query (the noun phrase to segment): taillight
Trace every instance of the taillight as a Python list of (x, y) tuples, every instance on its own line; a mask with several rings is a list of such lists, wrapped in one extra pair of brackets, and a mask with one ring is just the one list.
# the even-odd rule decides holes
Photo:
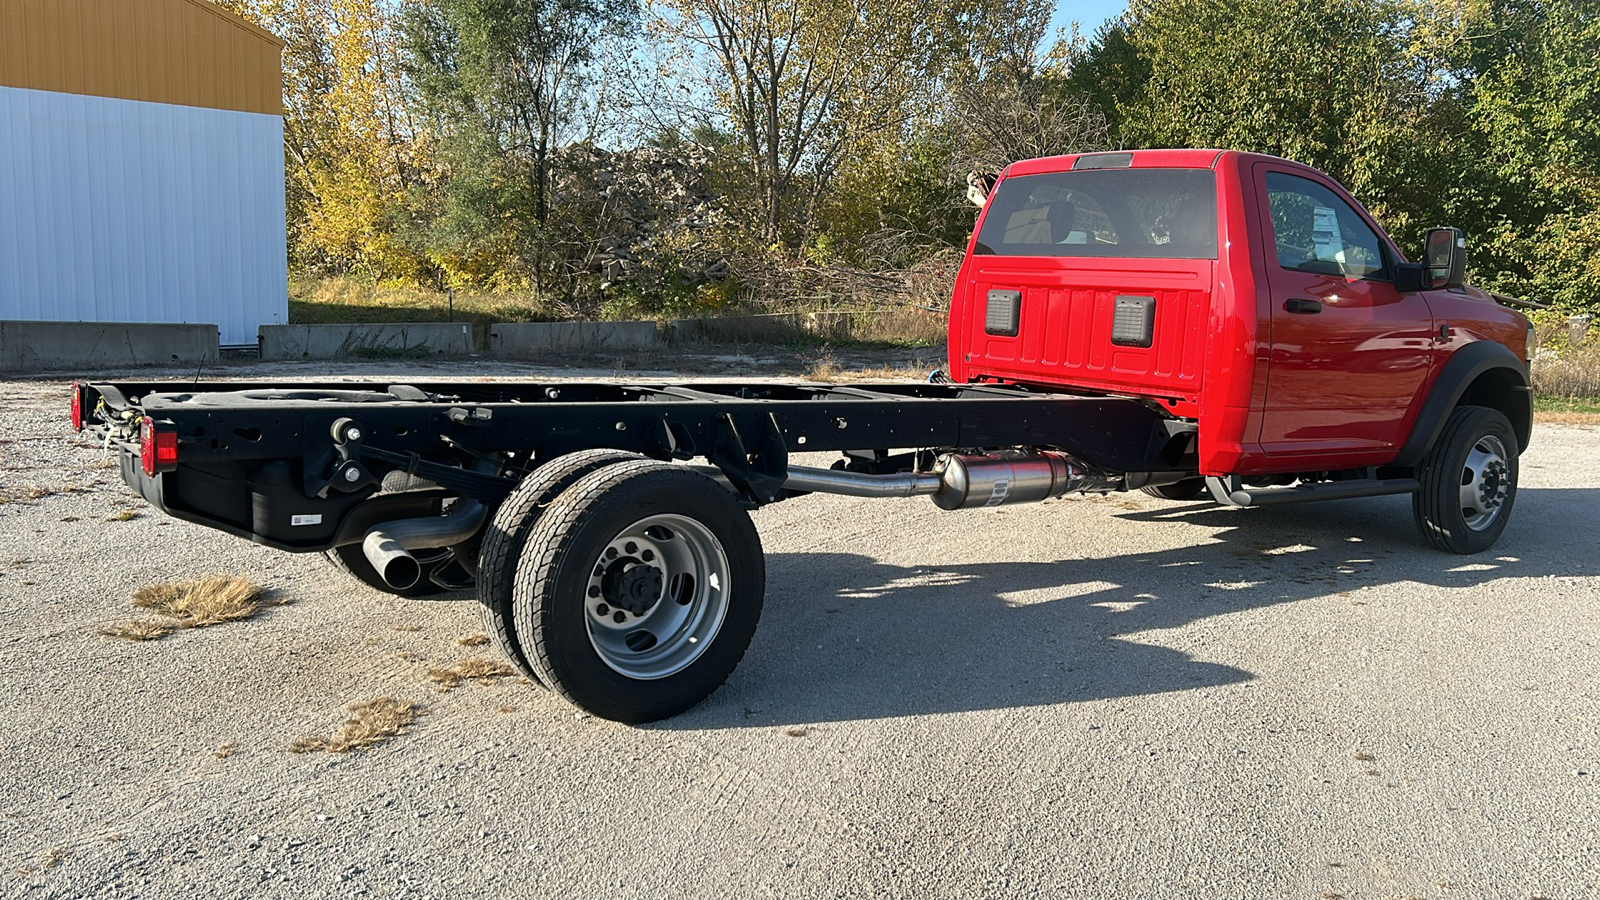
[(178, 437), (177, 432), (158, 428), (151, 418), (147, 416), (141, 419), (140, 428), (140, 440), (141, 460), (144, 473), (148, 476), (153, 476), (159, 472), (172, 469), (178, 463)]
[(75, 431), (82, 431), (84, 427), (84, 412), (83, 408), (84, 396), (84, 390), (81, 384), (74, 382), (72, 386), (71, 397), (71, 423)]

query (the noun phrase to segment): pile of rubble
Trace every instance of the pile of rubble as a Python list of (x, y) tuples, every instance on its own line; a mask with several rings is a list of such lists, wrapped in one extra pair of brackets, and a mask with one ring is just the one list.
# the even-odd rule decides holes
[(559, 150), (555, 161), (557, 205), (573, 204), (600, 236), (582, 262), (585, 270), (602, 275), (602, 290), (625, 281), (674, 277), (691, 284), (720, 280), (728, 276), (728, 266), (711, 234), (732, 224), (732, 219), (710, 187), (711, 154), (693, 144), (672, 150), (648, 146), (612, 151), (586, 144), (574, 144)]

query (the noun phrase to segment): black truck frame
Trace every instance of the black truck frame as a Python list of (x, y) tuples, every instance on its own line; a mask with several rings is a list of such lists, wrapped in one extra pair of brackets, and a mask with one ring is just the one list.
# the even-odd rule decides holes
[[(341, 569), (377, 588), (406, 596), (475, 586), (496, 647), (528, 674), (594, 714), (631, 723), (673, 715), (701, 701), (730, 675), (753, 634), (764, 592), (764, 562), (748, 510), (813, 491), (879, 497), (926, 495), (947, 510), (1034, 501), (1074, 492), (1143, 488), (1197, 493), (1194, 422), (1173, 418), (1152, 401), (976, 384), (644, 383), (515, 383), (485, 382), (178, 383), (88, 383), (73, 387), (74, 424), (120, 450), (123, 478), (154, 506), (176, 517), (293, 552), (325, 552)], [(830, 469), (793, 465), (789, 456), (801, 452), (843, 452)]]

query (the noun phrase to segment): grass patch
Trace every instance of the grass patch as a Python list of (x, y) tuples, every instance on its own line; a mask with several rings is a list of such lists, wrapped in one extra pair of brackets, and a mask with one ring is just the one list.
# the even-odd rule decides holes
[(457, 646), (468, 647), (475, 647), (484, 646), (488, 644), (490, 640), (486, 634), (478, 633), (459, 638), (456, 642)]
[(219, 759), (227, 758), (233, 755), (236, 748), (236, 744), (232, 742), (227, 742), (220, 745), (212, 752), (212, 756)]
[(111, 522), (124, 522), (131, 521), (140, 517), (141, 513), (129, 510), (124, 510), (107, 517), (106, 521)]
[(166, 621), (143, 619), (128, 620), (102, 628), (99, 633), (110, 637), (135, 641), (157, 640), (179, 629), (201, 627), (252, 618), (268, 605), (285, 605), (291, 601), (285, 598), (269, 599), (261, 587), (239, 576), (215, 575), (183, 582), (151, 585), (137, 591), (133, 597), (134, 606), (165, 616)]
[[(251, 618), (265, 606), (262, 588), (249, 580), (238, 576), (214, 575), (179, 583), (166, 583), (149, 586), (136, 592), (133, 598), (135, 606), (153, 611), (174, 620), (181, 627), (188, 628), (205, 626)], [(279, 600), (277, 606), (287, 602)]]
[(1559, 421), (1560, 416), (1594, 417), (1600, 420), (1600, 398), (1579, 396), (1558, 396), (1543, 394), (1536, 394), (1534, 400), (1534, 411), (1541, 421)]
[(331, 737), (314, 736), (298, 738), (289, 745), (289, 751), (296, 753), (318, 752), (345, 753), (357, 749), (370, 749), (402, 733), (425, 710), (414, 704), (385, 696), (347, 707), (352, 714)]
[(491, 684), (502, 678), (515, 677), (517, 672), (503, 662), (481, 658), (470, 658), (447, 668), (431, 668), (426, 672), (429, 679), (441, 685), (443, 691), (448, 691), (469, 680), (484, 684)]

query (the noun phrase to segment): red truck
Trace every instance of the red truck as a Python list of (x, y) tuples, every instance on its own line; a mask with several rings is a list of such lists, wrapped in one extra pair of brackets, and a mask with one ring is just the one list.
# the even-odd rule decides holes
[[(628, 723), (663, 718), (692, 707), (724, 682), (749, 646), (764, 599), (764, 558), (748, 510), (814, 492), (870, 497), (928, 496), (944, 510), (1040, 501), (1072, 493), (1141, 489), (1158, 497), (1239, 506), (1409, 493), (1423, 540), (1446, 552), (1479, 553), (1500, 537), (1515, 502), (1519, 456), (1531, 433), (1527, 319), (1463, 283), (1465, 240), (1452, 228), (1429, 232), (1422, 262), (1409, 263), (1363, 208), (1326, 174), (1286, 160), (1227, 150), (1147, 150), (1018, 161), (998, 177), (953, 288), (948, 369), (925, 384), (299, 383), (76, 383), (72, 422), (119, 447), (124, 480), (164, 512), (291, 552), (320, 552), (362, 583), (403, 596), (474, 588), (495, 646), (524, 672), (590, 713)], [(789, 452), (842, 452), (831, 469), (790, 464)]]

